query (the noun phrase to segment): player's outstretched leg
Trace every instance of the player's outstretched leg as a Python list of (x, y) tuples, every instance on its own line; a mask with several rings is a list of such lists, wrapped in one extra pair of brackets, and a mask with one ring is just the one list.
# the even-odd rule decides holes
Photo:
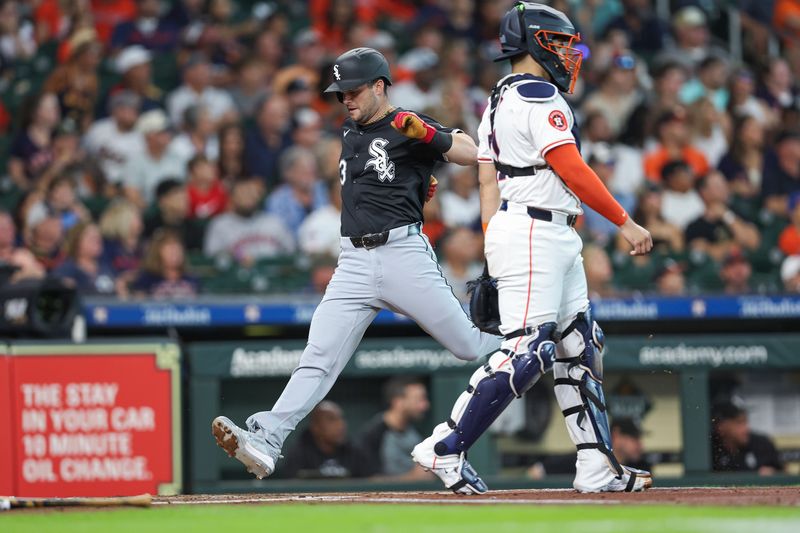
[(218, 416), (212, 422), (212, 433), (218, 445), (231, 457), (235, 458), (245, 465), (247, 471), (255, 475), (259, 480), (272, 474), (275, 468), (275, 460), (271, 455), (265, 438), (256, 433), (240, 428), (225, 416)]
[(431, 436), (416, 446), (412, 452), (412, 458), (424, 468), (430, 470), (442, 480), (447, 488), (462, 494), (480, 494), (489, 490), (466, 460), (466, 453), (472, 445), (487, 429), (514, 398), (518, 398), (533, 386), (543, 374), (552, 368), (555, 352), (554, 334), (556, 323), (544, 323), (534, 330), (526, 352), (516, 354), (505, 348), (492, 355), (487, 363), (473, 374), (466, 389), (456, 401), (449, 420), (436, 426)]
[(652, 478), (649, 472), (620, 465), (613, 453), (602, 385), (603, 371), (602, 363), (604, 340), (603, 332), (588, 311), (578, 314), (574, 321), (565, 329), (557, 346), (554, 368), (555, 384), (555, 394), (565, 419), (570, 436), (577, 449), (577, 471), (573, 486), (579, 492), (603, 492), (642, 491), (652, 486)]

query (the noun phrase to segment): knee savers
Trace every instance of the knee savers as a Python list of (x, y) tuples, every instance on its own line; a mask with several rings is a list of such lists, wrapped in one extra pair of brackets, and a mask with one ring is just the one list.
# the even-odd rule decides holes
[(535, 384), (541, 376), (552, 368), (556, 349), (554, 340), (556, 323), (545, 323), (534, 330), (526, 353), (514, 354), (506, 350), (500, 351), (492, 355), (487, 363), (472, 375), (468, 388), (456, 401), (448, 423), (452, 431), (434, 446), (434, 450), (437, 455), (443, 456), (467, 451), (515, 397), (520, 397)]
[(570, 434), (578, 449), (596, 449), (605, 454), (614, 469), (621, 475), (622, 471), (613, 454), (605, 400), (602, 388), (604, 336), (598, 324), (592, 320), (590, 313), (580, 313), (572, 323), (563, 332), (554, 368), (556, 395), (567, 423)]

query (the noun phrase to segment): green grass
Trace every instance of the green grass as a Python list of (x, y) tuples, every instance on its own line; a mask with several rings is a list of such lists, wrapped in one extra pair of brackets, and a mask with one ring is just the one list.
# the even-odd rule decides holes
[(640, 533), (717, 533), (794, 533), (800, 530), (800, 508), (754, 507), (695, 507), (660, 505), (567, 505), (563, 506), (507, 505), (366, 505), (295, 504), (291, 505), (233, 505), (162, 507), (146, 510), (114, 510), (91, 512), (4, 513), (0, 518), (0, 530), (4, 533), (160, 533), (221, 533), (275, 531), (294, 533), (315, 532), (426, 533), (456, 532), (461, 533), (549, 532), (554, 533), (617, 533), (630, 531)]

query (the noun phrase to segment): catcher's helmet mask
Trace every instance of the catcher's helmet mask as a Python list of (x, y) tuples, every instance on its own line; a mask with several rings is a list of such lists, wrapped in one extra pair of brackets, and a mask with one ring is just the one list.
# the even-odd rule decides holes
[(501, 22), (500, 37), (502, 52), (494, 61), (509, 59), (527, 53), (549, 74), (554, 84), (562, 91), (572, 94), (583, 59), (582, 53), (574, 45), (581, 41), (580, 35), (565, 14), (551, 7), (537, 3), (520, 1), (515, 4), (513, 8), (506, 13)]
[(391, 74), (388, 63), (384, 56), (373, 48), (361, 47), (347, 51), (336, 59), (332, 67), (334, 81), (325, 89), (325, 93), (335, 92), (340, 102), (343, 98), (343, 92), (350, 91), (367, 84), (372, 84), (382, 78), (387, 86), (392, 84)]

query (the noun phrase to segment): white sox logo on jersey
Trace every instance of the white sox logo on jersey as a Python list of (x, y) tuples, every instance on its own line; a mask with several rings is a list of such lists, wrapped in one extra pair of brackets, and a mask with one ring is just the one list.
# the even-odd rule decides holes
[(395, 167), (394, 162), (390, 161), (387, 153), (383, 148), (390, 142), (382, 138), (376, 138), (371, 143), (368, 150), (370, 154), (374, 157), (366, 162), (365, 168), (373, 168), (378, 174), (378, 179), (382, 182), (387, 180), (391, 182), (395, 176)]
[(333, 72), (336, 80), (339, 81), (341, 80), (341, 76), (339, 72), (339, 66), (337, 63), (333, 68)]

